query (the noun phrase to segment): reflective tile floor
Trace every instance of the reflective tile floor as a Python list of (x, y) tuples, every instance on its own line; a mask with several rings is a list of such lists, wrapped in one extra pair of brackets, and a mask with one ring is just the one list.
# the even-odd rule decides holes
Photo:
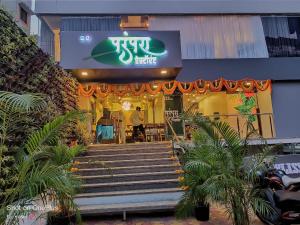
[[(190, 218), (182, 220), (177, 220), (172, 214), (168, 213), (164, 213), (149, 215), (127, 215), (127, 221), (122, 221), (122, 217), (117, 217), (85, 218), (83, 225), (231, 225), (230, 221), (227, 217), (222, 209), (218, 208), (212, 208), (210, 212), (210, 220), (206, 222), (200, 222), (193, 218)], [(258, 219), (254, 219), (250, 225), (263, 225)]]

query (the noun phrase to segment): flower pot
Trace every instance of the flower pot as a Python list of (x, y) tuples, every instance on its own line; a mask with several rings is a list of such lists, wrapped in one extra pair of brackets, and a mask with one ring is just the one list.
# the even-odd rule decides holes
[(47, 224), (48, 225), (75, 225), (76, 223), (76, 218), (75, 214), (69, 215), (65, 215), (52, 213), (48, 213)]
[(209, 219), (209, 208), (210, 208), (209, 204), (202, 203), (198, 203), (198, 204), (195, 208), (195, 216), (198, 221), (208, 221)]

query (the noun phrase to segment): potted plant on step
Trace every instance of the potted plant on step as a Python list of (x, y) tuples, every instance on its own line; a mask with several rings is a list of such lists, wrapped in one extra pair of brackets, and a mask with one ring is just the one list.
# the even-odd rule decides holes
[[(197, 220), (202, 221), (209, 221), (209, 211), (210, 207), (208, 202), (206, 198), (207, 194), (205, 189), (202, 188), (203, 183), (209, 178), (209, 174), (205, 173), (201, 173), (196, 166), (189, 167), (190, 161), (196, 157), (201, 151), (204, 155), (206, 150), (198, 147), (200, 146), (195, 144), (194, 147), (181, 146), (184, 148), (185, 152), (181, 157), (182, 166), (183, 168), (181, 177), (178, 178), (181, 184), (182, 190), (184, 190), (184, 194), (181, 199), (177, 207), (176, 214), (177, 217), (182, 217), (195, 216)], [(195, 133), (193, 137), (194, 143), (198, 141), (196, 135), (195, 137)]]
[[(13, 146), (17, 153), (14, 155), (13, 174), (15, 178), (9, 188), (2, 189), (5, 197), (1, 199), (0, 212), (0, 224), (4, 224), (15, 225), (20, 224), (20, 216), (27, 216), (31, 210), (25, 212), (21, 210), (8, 210), (7, 206), (11, 206), (22, 207), (28, 205), (40, 199), (44, 206), (51, 202), (49, 196), (55, 197), (54, 200), (61, 203), (59, 205), (68, 210), (74, 206), (73, 198), (78, 182), (77, 178), (68, 170), (71, 166), (72, 161), (80, 147), (70, 149), (60, 144), (61, 136), (65, 125), (83, 116), (81, 112), (74, 111), (58, 116), (39, 129), (31, 133), (24, 139), (20, 145)], [(1, 141), (0, 145), (1, 149), (6, 149), (0, 152), (0, 159), (5, 157), (4, 153), (11, 150), (11, 146), (7, 145), (9, 134), (14, 133), (16, 129), (12, 126), (19, 123), (24, 118), (29, 118), (30, 112), (35, 111), (41, 111), (45, 109), (46, 104), (40, 95), (25, 94), (21, 95), (8, 92), (0, 92), (0, 101), (1, 109), (0, 124), (1, 128), (0, 137)], [(2, 177), (7, 180), (10, 178)], [(4, 167), (0, 166), (1, 170)]]
[(74, 202), (74, 197), (80, 187), (81, 181), (72, 173), (74, 168), (73, 167), (77, 162), (73, 162), (75, 157), (83, 153), (85, 149), (81, 146), (77, 145), (78, 146), (69, 147), (65, 145), (61, 144), (51, 148), (49, 152), (51, 156), (51, 162), (55, 165), (64, 165), (64, 172), (66, 180), (65, 185), (65, 190), (59, 191), (49, 192), (51, 200), (54, 207), (56, 209), (48, 213), (48, 225), (68, 225), (77, 224), (81, 222), (80, 215), (76, 205)]
[(73, 200), (75, 195), (76, 191), (75, 187), (79, 187), (79, 185), (73, 178), (69, 178), (74, 181), (73, 182), (69, 182), (65, 185), (68, 185), (67, 189), (69, 189), (68, 193), (64, 192), (56, 192), (51, 195), (51, 200), (52, 200), (55, 207), (55, 210), (48, 212), (47, 223), (49, 225), (72, 225), (79, 224), (81, 221), (80, 215), (78, 210)]
[(269, 213), (271, 209), (267, 202), (258, 196), (253, 192), (252, 185), (255, 181), (257, 172), (265, 167), (264, 162), (270, 151), (269, 146), (264, 146), (258, 154), (252, 156), (253, 159), (251, 165), (247, 165), (249, 169), (244, 169), (244, 160), (247, 153), (247, 141), (240, 138), (239, 134), (225, 122), (219, 121), (211, 121), (199, 115), (192, 117), (192, 123), (194, 127), (193, 140), (193, 145), (184, 156), (183, 164), (184, 174), (182, 179), (185, 185), (186, 191), (181, 200), (178, 206), (177, 213), (181, 216), (189, 215), (194, 209), (199, 203), (218, 203), (224, 206), (228, 215), (231, 220), (233, 225), (250, 225), (251, 215), (253, 211), (264, 214)]

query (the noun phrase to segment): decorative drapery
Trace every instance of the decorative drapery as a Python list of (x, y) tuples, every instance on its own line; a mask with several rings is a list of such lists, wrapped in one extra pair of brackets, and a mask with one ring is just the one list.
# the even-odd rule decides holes
[(231, 15), (217, 16), (212, 15), (208, 16), (149, 16), (149, 30), (176, 30), (180, 31), (182, 55), (182, 59), (199, 59), (232, 58), (267, 58), (268, 54), (261, 18), (257, 16)]
[(250, 79), (245, 79), (236, 81), (228, 80), (222, 78), (212, 81), (198, 80), (191, 82), (168, 81), (147, 83), (125, 84), (121, 85), (117, 84), (98, 84), (86, 85), (80, 84), (78, 89), (79, 95), (83, 96), (88, 97), (95, 95), (99, 97), (105, 97), (109, 94), (113, 94), (122, 97), (128, 94), (139, 96), (145, 94), (155, 95), (161, 92), (167, 95), (171, 95), (177, 90), (183, 93), (190, 93), (194, 91), (199, 94), (203, 94), (207, 91), (215, 92), (226, 91), (229, 93), (233, 93), (237, 91), (242, 91), (247, 93), (252, 92), (256, 90), (260, 91), (264, 91), (271, 87), (271, 80), (261, 80), (261, 81)]

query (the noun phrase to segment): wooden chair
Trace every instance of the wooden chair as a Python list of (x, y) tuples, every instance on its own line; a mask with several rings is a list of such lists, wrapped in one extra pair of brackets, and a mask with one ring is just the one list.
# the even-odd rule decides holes
[(146, 140), (150, 142), (158, 140), (157, 139), (157, 134), (158, 136), (156, 125), (154, 124), (147, 124), (145, 128), (146, 138)]
[(158, 127), (159, 141), (165, 141), (166, 139), (166, 133), (165, 135), (166, 129), (165, 124), (159, 124)]

